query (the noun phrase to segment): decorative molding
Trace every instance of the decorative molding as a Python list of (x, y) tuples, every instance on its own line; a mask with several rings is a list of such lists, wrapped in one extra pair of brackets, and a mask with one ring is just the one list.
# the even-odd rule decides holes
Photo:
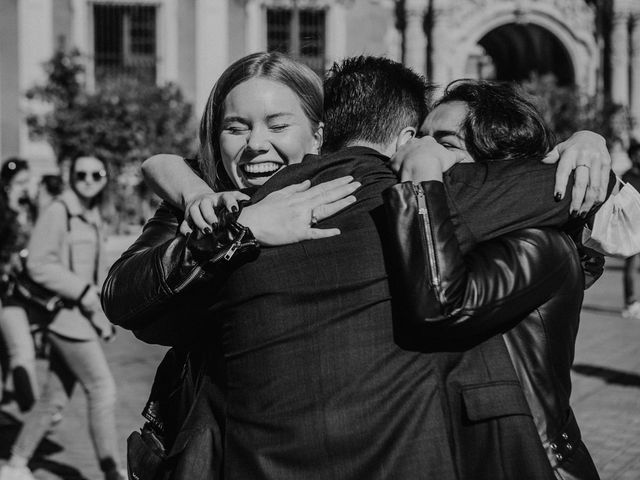
[(444, 84), (463, 75), (469, 54), (481, 38), (491, 31), (504, 25), (516, 23), (536, 25), (550, 32), (564, 45), (574, 66), (577, 83), (590, 92), (594, 92), (596, 87), (597, 67), (600, 60), (596, 38), (595, 10), (584, 0), (473, 0), (434, 0), (434, 25), (432, 34), (433, 44), (431, 50), (433, 55), (431, 64), (433, 68), (430, 77), (435, 83)]
[(271, 8), (285, 8), (290, 9), (297, 5), (298, 8), (313, 9), (327, 9), (337, 4), (347, 8), (350, 8), (355, 2), (355, 0), (260, 0), (260, 2), (264, 7)]
[(429, 0), (406, 0), (405, 7), (406, 14), (410, 16), (413, 15), (423, 15), (427, 12), (429, 4)]
[(520, 22), (528, 22), (532, 14), (538, 13), (551, 16), (557, 21), (566, 25), (568, 30), (593, 35), (595, 30), (595, 10), (583, 0), (539, 0), (535, 2), (524, 0), (461, 0), (454, 2), (447, 0), (435, 0), (435, 15), (438, 22), (443, 22), (451, 29), (461, 29), (461, 19), (477, 19), (479, 15), (490, 18), (493, 12), (511, 11)]
[(636, 14), (640, 13), (640, 3), (636, 0), (614, 0), (613, 11), (617, 13), (636, 13)]

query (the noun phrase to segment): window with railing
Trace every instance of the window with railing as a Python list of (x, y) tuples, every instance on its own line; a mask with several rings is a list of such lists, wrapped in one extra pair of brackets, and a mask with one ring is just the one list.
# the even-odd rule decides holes
[(96, 85), (108, 80), (116, 80), (128, 78), (134, 78), (146, 83), (154, 84), (156, 80), (157, 60), (156, 19), (157, 12), (155, 6), (143, 5), (132, 3), (95, 3), (93, 7), (94, 55), (94, 72)]
[(319, 9), (293, 8), (267, 8), (266, 14), (267, 28), (267, 49), (286, 53), (306, 64), (319, 74), (323, 75), (325, 67), (326, 10)]

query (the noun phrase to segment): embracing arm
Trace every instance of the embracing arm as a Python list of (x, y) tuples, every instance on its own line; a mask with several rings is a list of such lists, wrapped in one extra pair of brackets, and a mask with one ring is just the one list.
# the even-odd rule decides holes
[(145, 181), (152, 190), (163, 199), (175, 207), (184, 210), (191, 199), (199, 195), (213, 193), (211, 187), (191, 169), (183, 158), (177, 155), (167, 154), (157, 154), (144, 161), (141, 168)]
[(436, 338), (445, 339), (471, 340), (504, 331), (551, 297), (563, 280), (562, 272), (573, 259), (571, 241), (562, 234), (542, 229), (531, 229), (515, 232), (477, 245), (465, 256), (460, 250), (450, 217), (443, 184), (437, 180), (418, 183), (405, 182), (386, 190), (384, 201), (391, 227), (391, 248), (394, 263), (391, 272), (391, 280), (397, 282), (397, 290), (406, 309), (405, 320)]
[(226, 276), (237, 264), (254, 258), (258, 250), (257, 244), (248, 230), (237, 223), (231, 214), (225, 216), (214, 233), (205, 236), (195, 233), (186, 237), (177, 234), (179, 219), (171, 208), (163, 204), (147, 223), (141, 235), (134, 243), (113, 265), (104, 284), (102, 298), (104, 311), (112, 322), (133, 331), (141, 339), (148, 342), (175, 345), (190, 331), (197, 311), (204, 312), (204, 307), (193, 304), (205, 300), (200, 289), (206, 286), (209, 297), (215, 292)]

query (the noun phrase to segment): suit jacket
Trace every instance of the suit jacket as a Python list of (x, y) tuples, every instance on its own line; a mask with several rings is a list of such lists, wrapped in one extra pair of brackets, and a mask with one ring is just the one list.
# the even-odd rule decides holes
[[(222, 322), (222, 347), (226, 363), (227, 415), (226, 421), (225, 478), (275, 478), (396, 479), (461, 478), (476, 479), (553, 478), (540, 443), (525, 399), (503, 343), (498, 338), (468, 352), (428, 353), (407, 351), (393, 342), (392, 313), (383, 248), (387, 220), (381, 217), (381, 192), (397, 181), (385, 164), (386, 158), (367, 148), (352, 148), (331, 156), (311, 157), (273, 177), (251, 200), (258, 201), (270, 192), (308, 178), (317, 183), (351, 173), (362, 184), (357, 203), (318, 226), (341, 228), (341, 236), (264, 250), (258, 259), (232, 272), (210, 312)], [(460, 385), (474, 387), (461, 391)]]

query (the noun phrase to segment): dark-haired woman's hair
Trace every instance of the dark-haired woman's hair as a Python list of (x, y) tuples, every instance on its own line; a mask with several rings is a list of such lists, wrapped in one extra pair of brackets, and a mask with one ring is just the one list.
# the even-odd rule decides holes
[(13, 245), (17, 242), (19, 226), (16, 220), (16, 213), (9, 206), (7, 200), (6, 195), (2, 194), (0, 196), (0, 270), (9, 261)]
[(321, 79), (308, 67), (281, 53), (274, 52), (252, 54), (241, 58), (226, 69), (214, 86), (209, 97), (201, 120), (199, 133), (200, 143), (198, 158), (200, 169), (208, 183), (217, 190), (226, 190), (236, 188), (221, 163), (219, 139), (224, 111), (224, 101), (231, 90), (238, 85), (252, 78), (263, 78), (283, 84), (292, 90), (300, 100), (302, 109), (315, 132), (323, 118), (323, 92)]
[(466, 103), (468, 112), (461, 128), (467, 150), (473, 159), (480, 162), (527, 159), (542, 159), (555, 145), (555, 137), (539, 111), (516, 84), (464, 79), (455, 81), (448, 85), (442, 98), (438, 100), (435, 106), (457, 101)]
[(17, 214), (10, 206), (7, 191), (14, 177), (20, 172), (29, 169), (29, 164), (26, 160), (16, 157), (10, 157), (3, 162), (0, 168), (0, 265), (6, 264), (9, 260), (13, 248), (17, 241), (19, 234), (19, 225), (17, 221)]
[(3, 191), (4, 192), (11, 182), (16, 175), (20, 172), (25, 170), (29, 170), (29, 165), (28, 161), (21, 158), (15, 157), (10, 157), (3, 162), (0, 168), (0, 185)]

